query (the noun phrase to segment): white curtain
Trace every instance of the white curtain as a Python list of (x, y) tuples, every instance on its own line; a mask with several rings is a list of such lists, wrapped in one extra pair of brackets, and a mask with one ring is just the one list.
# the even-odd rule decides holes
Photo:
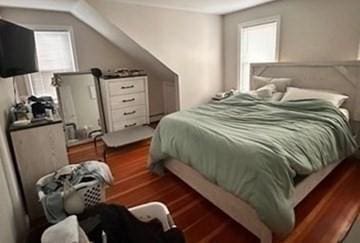
[(248, 91), (250, 88), (250, 64), (253, 63), (272, 62), (276, 61), (277, 55), (277, 34), (278, 22), (270, 22), (272, 23), (259, 24), (254, 26), (250, 26), (241, 28), (240, 38), (240, 42), (241, 47), (240, 52), (240, 89), (243, 91)]

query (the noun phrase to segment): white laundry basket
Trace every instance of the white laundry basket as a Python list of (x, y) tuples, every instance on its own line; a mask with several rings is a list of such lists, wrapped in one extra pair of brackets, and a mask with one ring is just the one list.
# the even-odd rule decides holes
[[(106, 196), (105, 192), (105, 188), (106, 188), (105, 184), (98, 180), (92, 180), (94, 181), (85, 182), (72, 186), (79, 194), (82, 199), (85, 208), (93, 206), (105, 201)], [(39, 179), (37, 183), (36, 182), (36, 187), (38, 191), (38, 197), (45, 211), (46, 207), (45, 199), (47, 195), (40, 189), (52, 179), (56, 172), (54, 172), (43, 177)], [(74, 170), (80, 165), (67, 165), (70, 169)], [(64, 192), (62, 190), (61, 194), (62, 198), (64, 196)], [(50, 220), (50, 219), (47, 220), (51, 223), (57, 223)]]
[(129, 207), (129, 211), (137, 218), (142, 221), (146, 222), (156, 218), (160, 220), (162, 224), (164, 232), (172, 228), (176, 227), (176, 226), (172, 218), (168, 209), (163, 203), (159, 202), (151, 202), (149, 203), (144, 204), (130, 208)]

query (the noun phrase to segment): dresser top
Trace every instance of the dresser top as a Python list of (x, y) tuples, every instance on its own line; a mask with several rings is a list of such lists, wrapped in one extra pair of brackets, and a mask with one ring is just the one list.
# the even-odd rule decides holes
[(114, 79), (129, 78), (140, 77), (144, 77), (148, 75), (145, 74), (141, 74), (137, 75), (129, 75), (125, 76), (115, 75), (105, 75), (101, 76), (101, 79), (105, 80)]
[(55, 124), (62, 123), (62, 120), (59, 118), (57, 118), (53, 120), (44, 120), (32, 122), (28, 124), (24, 125), (15, 125), (13, 122), (9, 127), (9, 131), (11, 132), (21, 130), (29, 129), (37, 127), (46, 126)]

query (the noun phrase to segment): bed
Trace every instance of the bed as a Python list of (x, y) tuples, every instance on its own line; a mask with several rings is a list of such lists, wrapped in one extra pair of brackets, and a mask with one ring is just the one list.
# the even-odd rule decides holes
[[(206, 148), (209, 154), (223, 143), (216, 143), (198, 147), (203, 150), (198, 157), (190, 157), (185, 153), (181, 153), (184, 148), (179, 147), (175, 148), (174, 153), (170, 153), (163, 157), (155, 160), (162, 161), (161, 165), (165, 167), (251, 232), (257, 236), (262, 242), (272, 242), (273, 231), (279, 234), (290, 231), (294, 223), (294, 216), (289, 212), (289, 208), (293, 208), (305, 198), (342, 160), (346, 156), (355, 150), (355, 144), (349, 136), (344, 135), (340, 157), (336, 154), (331, 155), (314, 159), (315, 168), (311, 167), (309, 172), (307, 166), (298, 166), (307, 176), (295, 183), (291, 178), (295, 177), (292, 170), (275, 161), (271, 161), (273, 155), (269, 156), (275, 149), (287, 149), (286, 141), (272, 140), (267, 143), (261, 141), (261, 137), (251, 136), (245, 133), (244, 138), (249, 137), (258, 144), (264, 145), (267, 149), (274, 141), (279, 142), (279, 146), (269, 149), (261, 150), (262, 160), (255, 165), (261, 169), (254, 174), (257, 180), (247, 179), (247, 174), (242, 174), (245, 182), (237, 180), (233, 188), (234, 183), (226, 183), (222, 177), (239, 177), (240, 171), (246, 171), (247, 167), (252, 167), (254, 163), (241, 164), (238, 170), (231, 170), (228, 175), (220, 177), (212, 175), (213, 171), (224, 170), (224, 163), (211, 163), (212, 157), (216, 157), (217, 153), (213, 153), (210, 157), (206, 157)], [(293, 79), (292, 86), (316, 89), (330, 89), (348, 95), (349, 99), (344, 107), (349, 111), (351, 119), (357, 121), (359, 117), (359, 112), (356, 105), (358, 97), (359, 62), (343, 62), (328, 64), (297, 64), (293, 63), (261, 64), (252, 65), (251, 76), (256, 75), (275, 77), (288, 77)], [(276, 114), (284, 117), (281, 124), (286, 124), (287, 113), (291, 114), (290, 119), (294, 116), (297, 120), (300, 113), (293, 113), (293, 107), (281, 107), (277, 104), (265, 104), (246, 96), (227, 101), (226, 105), (227, 109), (233, 105), (237, 105), (248, 102), (262, 114), (277, 112)], [(301, 104), (301, 109), (310, 109), (305, 113), (310, 115), (303, 118), (310, 122), (304, 122), (299, 129), (315, 129), (307, 126), (316, 126), (316, 112), (311, 109), (312, 104)], [(191, 122), (195, 124), (203, 118), (211, 120), (210, 117), (202, 116), (208, 112), (221, 113), (222, 107), (216, 105), (211, 107), (206, 106), (197, 111), (199, 115)], [(199, 144), (209, 142), (214, 135), (193, 130), (192, 132), (198, 141), (190, 145), (194, 148)], [(276, 175), (280, 180), (274, 180), (270, 175), (268, 181), (259, 177), (259, 173), (266, 172), (272, 166), (279, 167)], [(265, 199), (258, 196), (272, 190), (281, 192), (280, 199), (272, 195), (268, 203), (257, 203)], [(270, 115), (261, 120), (264, 124), (259, 125), (254, 131), (266, 125), (270, 128), (271, 122), (275, 122)], [(237, 157), (243, 155), (249, 161), (247, 154), (251, 154), (252, 146), (237, 153)], [(335, 114), (332, 118), (338, 121), (331, 125), (340, 123), (344, 126), (343, 118), (338, 119), (340, 111), (330, 111)], [(253, 185), (255, 180), (258, 188), (263, 191), (258, 192), (252, 187), (248, 191), (246, 186)], [(177, 127), (184, 133), (188, 132), (189, 127), (181, 128), (181, 121)], [(226, 146), (237, 151), (237, 144), (233, 146), (233, 140)], [(200, 160), (206, 158), (209, 164), (203, 163), (196, 164), (194, 160)], [(176, 138), (169, 139), (163, 138), (168, 145), (175, 142)], [(167, 118), (167, 123), (172, 123), (183, 120), (181, 116), (171, 122)], [(220, 137), (222, 133), (213, 128), (213, 133)], [(253, 128), (245, 121), (245, 131)], [(223, 155), (227, 163), (233, 159)], [(340, 158), (335, 161), (325, 161), (333, 158)], [(235, 136), (231, 136), (237, 140), (241, 133)], [(154, 161), (155, 152), (153, 152), (151, 161)], [(276, 221), (276, 212), (281, 220)], [(272, 211), (275, 212), (270, 216), (265, 215)], [(325, 105), (323, 110), (327, 109), (326, 105), (318, 103), (319, 106)], [(160, 123), (160, 129), (167, 126)], [(220, 114), (215, 122), (222, 119)], [(225, 124), (229, 117), (229, 113), (224, 121)], [(226, 127), (231, 128), (232, 124), (228, 123)], [(153, 137), (152, 148), (156, 142)], [(245, 184), (239, 187), (236, 183)], [(211, 123), (206, 121), (198, 124)], [(305, 150), (311, 151), (316, 154), (316, 150)], [(207, 140), (201, 141), (203, 136)], [(285, 226), (281, 225), (282, 219)], [(266, 137), (272, 137), (271, 133)], [(213, 160), (219, 160), (220, 156)], [(329, 115), (324, 113), (320, 116)], [(299, 150), (304, 150), (302, 146)], [(178, 158), (182, 158), (182, 163)], [(191, 166), (188, 161), (192, 161)], [(321, 126), (315, 128), (321, 129)], [(290, 189), (288, 185), (292, 185)], [(280, 200), (284, 198), (288, 200)]]

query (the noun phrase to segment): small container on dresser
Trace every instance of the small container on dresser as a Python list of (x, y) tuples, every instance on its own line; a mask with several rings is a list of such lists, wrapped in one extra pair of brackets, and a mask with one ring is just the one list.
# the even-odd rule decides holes
[(113, 132), (132, 127), (141, 126), (145, 124), (149, 124), (149, 118), (148, 83), (147, 76), (137, 76), (135, 77), (117, 78), (105, 79), (101, 78), (100, 81), (101, 93), (103, 102), (106, 125), (108, 132)]

